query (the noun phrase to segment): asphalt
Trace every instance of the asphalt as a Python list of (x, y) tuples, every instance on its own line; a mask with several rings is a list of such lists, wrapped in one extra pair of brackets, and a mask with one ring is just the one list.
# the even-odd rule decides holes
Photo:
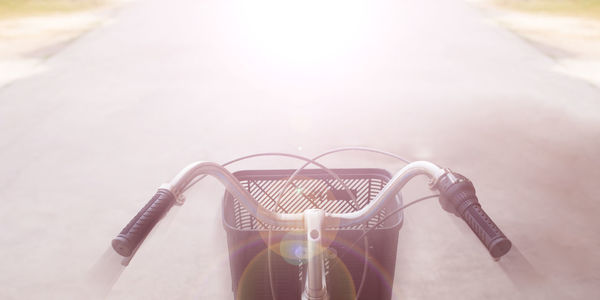
[[(493, 260), (463, 222), (441, 210), (435, 199), (407, 209), (399, 238), (393, 299), (592, 299), (600, 297), (600, 223), (596, 181), (600, 178), (600, 90), (584, 81), (553, 72), (555, 62), (518, 37), (488, 21), (482, 12), (459, 0), (293, 2), (289, 7), (274, 1), (257, 1), (251, 4), (187, 0), (131, 2), (114, 14), (113, 21), (86, 34), (46, 61), (43, 71), (0, 89), (0, 257), (0, 299), (74, 299), (79, 298), (140, 299), (232, 299), (226, 241), (220, 213), (223, 189), (213, 178), (201, 182), (189, 192), (185, 206), (175, 208), (145, 242), (127, 268), (120, 267), (118, 257), (109, 250), (110, 241), (164, 181), (168, 180), (187, 164), (199, 160), (222, 162), (247, 154), (262, 152), (290, 152), (310, 157), (331, 148), (353, 145), (374, 147), (401, 154), (413, 160), (429, 160), (467, 175), (476, 185), (483, 207), (513, 242), (513, 250), (498, 262)], [(380, 167), (396, 172), (403, 164), (373, 154), (345, 154), (323, 160), (330, 167)], [(296, 161), (278, 158), (252, 160), (231, 168), (292, 168), (302, 164)], [(430, 192), (421, 178), (404, 191), (405, 202)]]

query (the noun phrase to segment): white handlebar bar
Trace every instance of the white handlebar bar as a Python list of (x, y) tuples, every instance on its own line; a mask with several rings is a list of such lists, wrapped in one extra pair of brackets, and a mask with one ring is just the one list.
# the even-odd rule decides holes
[[(186, 167), (168, 184), (162, 187), (170, 190), (177, 199), (194, 178), (204, 175), (210, 175), (218, 179), (234, 197), (238, 199), (250, 214), (263, 222), (276, 226), (304, 227), (304, 213), (286, 214), (281, 214), (263, 208), (228, 170), (218, 164), (210, 162), (196, 162)], [(446, 171), (432, 163), (424, 161), (416, 161), (407, 165), (399, 171), (395, 175), (369, 204), (358, 211), (347, 213), (325, 213), (325, 226), (332, 224), (342, 227), (354, 225), (366, 222), (376, 214), (384, 204), (385, 200), (396, 195), (409, 180), (418, 175), (424, 175), (429, 176), (432, 186)]]

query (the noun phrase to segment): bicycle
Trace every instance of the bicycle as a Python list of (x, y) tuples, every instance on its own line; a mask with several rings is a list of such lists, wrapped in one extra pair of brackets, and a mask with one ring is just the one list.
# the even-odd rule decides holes
[[(151, 199), (111, 242), (116, 253), (131, 259), (150, 231), (174, 204), (182, 205), (185, 199), (182, 193), (207, 175), (215, 176), (226, 188), (223, 204), (223, 224), (227, 232), (233, 293), (236, 299), (299, 299), (308, 300), (341, 299), (390, 299), (395, 266), (398, 234), (403, 220), (403, 210), (418, 202), (438, 197), (443, 209), (462, 218), (478, 237), (493, 258), (498, 259), (510, 250), (511, 242), (481, 208), (472, 182), (462, 175), (425, 161), (410, 162), (394, 154), (370, 148), (351, 147), (331, 150), (311, 159), (297, 155), (281, 153), (263, 153), (242, 157), (222, 165), (210, 162), (196, 162), (183, 169), (170, 183), (162, 185)], [(320, 158), (333, 153), (350, 150), (375, 152), (401, 160), (407, 164), (392, 177), (389, 172), (381, 169), (329, 169), (316, 161)], [(249, 158), (268, 155), (292, 157), (306, 162), (298, 170), (266, 170), (229, 172), (224, 166)], [(427, 175), (431, 189), (438, 190), (439, 194), (421, 198), (404, 205), (400, 192), (406, 182), (419, 175)], [(311, 163), (320, 169), (304, 169)]]

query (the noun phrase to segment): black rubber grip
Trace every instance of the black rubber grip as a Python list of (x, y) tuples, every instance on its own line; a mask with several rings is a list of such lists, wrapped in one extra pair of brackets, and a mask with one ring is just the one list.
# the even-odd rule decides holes
[(479, 204), (473, 204), (464, 210), (462, 218), (469, 226), (478, 237), (494, 258), (499, 258), (508, 252), (511, 247), (511, 242), (502, 232), (484, 211)]
[(154, 196), (123, 229), (119, 235), (112, 240), (112, 246), (117, 253), (125, 257), (131, 256), (133, 252), (146, 237), (153, 228), (172, 206), (175, 202), (175, 197), (168, 189), (159, 189)]
[(501, 257), (509, 251), (512, 245), (510, 241), (502, 232), (484, 211), (479, 203), (473, 184), (465, 177), (457, 173), (447, 173), (440, 178), (437, 185), (442, 197), (440, 199), (443, 208), (455, 214), (464, 220), (488, 250), (492, 257), (497, 258)]

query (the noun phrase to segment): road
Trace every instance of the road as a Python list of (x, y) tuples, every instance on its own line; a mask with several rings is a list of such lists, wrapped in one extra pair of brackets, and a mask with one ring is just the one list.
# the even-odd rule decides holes
[[(311, 156), (331, 148), (353, 145), (381, 148), (414, 159), (431, 160), (467, 175), (475, 182), (482, 205), (514, 243), (514, 249), (499, 262), (492, 259), (463, 222), (441, 210), (435, 199), (409, 208), (400, 236), (393, 299), (592, 299), (600, 297), (600, 203), (597, 196), (597, 182), (600, 178), (600, 89), (585, 82), (553, 71), (554, 61), (508, 31), (493, 24), (480, 11), (460, 0), (298, 2), (287, 5), (272, 1), (226, 4), (221, 1), (171, 0), (137, 0), (117, 11), (109, 24), (89, 32), (46, 61), (42, 73), (16, 81), (0, 90), (0, 251), (0, 299), (78, 299), (87, 298), (134, 299), (231, 299), (226, 242), (220, 219), (220, 200), (224, 189), (209, 178), (190, 191), (187, 203), (167, 216), (124, 270), (108, 247), (111, 240), (161, 184), (190, 162), (201, 160), (223, 162), (248, 153), (279, 151)], [(381, 167), (396, 172), (403, 164), (371, 154), (345, 154), (322, 161), (332, 167)], [(258, 159), (236, 165), (234, 169), (257, 168), (295, 168), (300, 163), (286, 159)], [(418, 180), (403, 194), (406, 201), (428, 193), (424, 180)], [(89, 282), (102, 283), (90, 290)]]

